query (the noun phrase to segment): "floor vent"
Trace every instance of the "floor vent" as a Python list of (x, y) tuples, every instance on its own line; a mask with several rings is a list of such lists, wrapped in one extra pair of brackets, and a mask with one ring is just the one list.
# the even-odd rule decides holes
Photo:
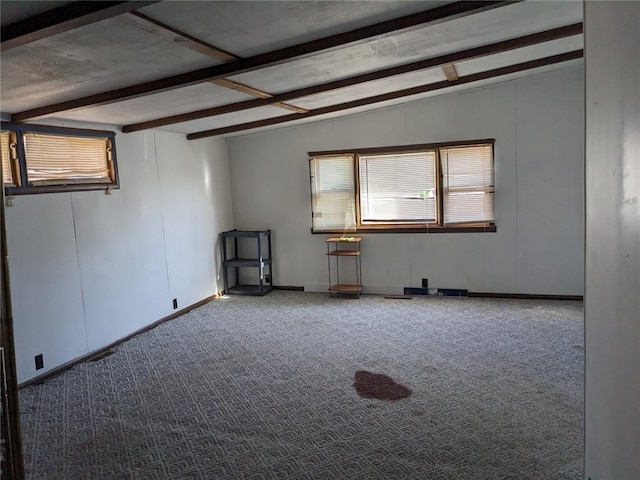
[(432, 288), (404, 287), (404, 295), (426, 295), (449, 296), (469, 296), (468, 290), (464, 289), (454, 289)]
[(405, 287), (404, 290), (404, 295), (428, 295), (428, 288), (409, 287)]

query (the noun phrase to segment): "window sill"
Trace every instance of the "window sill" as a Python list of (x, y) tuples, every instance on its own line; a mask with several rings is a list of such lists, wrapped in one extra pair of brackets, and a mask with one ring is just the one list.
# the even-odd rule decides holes
[[(429, 234), (434, 233), (496, 233), (498, 228), (494, 225), (469, 225), (467, 226), (457, 226), (453, 227), (441, 226), (419, 227), (373, 228), (359, 228), (355, 231), (345, 232), (351, 234), (355, 233), (359, 234), (412, 233), (425, 233)], [(344, 230), (332, 230), (314, 231), (312, 228), (311, 233), (324, 235), (329, 234), (345, 234)]]
[(29, 195), (36, 194), (53, 193), (76, 192), (76, 191), (115, 190), (120, 188), (119, 184), (111, 183), (75, 183), (77, 184), (55, 185), (46, 185), (26, 187), (13, 187), (5, 186), (5, 195), (10, 196)]

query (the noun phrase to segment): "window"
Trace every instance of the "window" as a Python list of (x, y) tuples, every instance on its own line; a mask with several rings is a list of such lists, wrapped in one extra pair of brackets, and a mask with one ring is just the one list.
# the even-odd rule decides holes
[(313, 217), (314, 229), (325, 231), (341, 229), (353, 230), (356, 226), (355, 209), (354, 160), (353, 155), (334, 155), (336, 156), (317, 157), (311, 164), (311, 187), (314, 194), (312, 199), (313, 203)]
[(347, 152), (332, 152), (310, 153), (310, 165), (313, 232), (382, 231), (438, 231), (442, 232), (495, 231), (494, 216), (494, 186), (493, 139), (479, 141), (354, 150)]
[(361, 220), (362, 225), (419, 223), (422, 224), (437, 222), (436, 194), (436, 172), (435, 151), (414, 153), (359, 156), (359, 173)]
[[(118, 188), (118, 179), (115, 152), (115, 134), (111, 132), (34, 125), (2, 124), (2, 151), (3, 173), (5, 187), (10, 195), (21, 194)], [(6, 179), (12, 179), (10, 184)]]
[(485, 223), (494, 221), (494, 186), (493, 149), (492, 145), (472, 145), (470, 146), (443, 148), (439, 149), (443, 181), (443, 199), (444, 225), (449, 225), (471, 223)]

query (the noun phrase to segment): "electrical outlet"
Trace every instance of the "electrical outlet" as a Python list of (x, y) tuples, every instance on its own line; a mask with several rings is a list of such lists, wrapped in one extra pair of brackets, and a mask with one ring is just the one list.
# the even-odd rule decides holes
[(39, 354), (35, 356), (35, 369), (38, 370), (44, 368), (43, 354)]
[(270, 283), (271, 281), (271, 276), (269, 274), (265, 274), (265, 281), (266, 283)]
[(422, 288), (428, 288), (428, 279), (426, 278), (422, 278)]
[(178, 308), (178, 304), (177, 299), (173, 299), (173, 308), (174, 310)]

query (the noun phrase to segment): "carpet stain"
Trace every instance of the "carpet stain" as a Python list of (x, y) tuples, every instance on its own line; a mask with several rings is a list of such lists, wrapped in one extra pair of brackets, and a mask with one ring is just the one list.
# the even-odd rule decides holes
[(408, 397), (412, 394), (412, 390), (396, 382), (388, 376), (383, 374), (378, 374), (362, 370), (355, 373), (354, 387), (358, 395), (363, 398), (368, 398), (382, 400), (389, 400), (393, 401), (403, 399)]

